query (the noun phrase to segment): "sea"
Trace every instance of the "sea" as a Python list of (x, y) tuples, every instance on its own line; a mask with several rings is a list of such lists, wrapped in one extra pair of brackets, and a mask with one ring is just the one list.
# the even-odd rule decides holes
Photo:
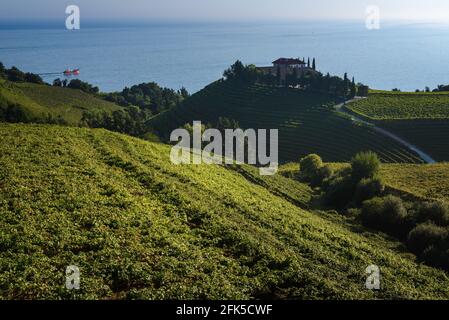
[(53, 73), (42, 77), (49, 83), (58, 77), (63, 78), (62, 72), (66, 69), (80, 68), (81, 72), (79, 78), (97, 86), (104, 92), (117, 91), (135, 84), (152, 81), (169, 88), (176, 89), (184, 87), (191, 93), (197, 92), (210, 83), (222, 77), (223, 71), (238, 59), (245, 63), (268, 67), (278, 57), (315, 58), (318, 71), (342, 76), (346, 72), (358, 82), (366, 84), (372, 88), (389, 90), (396, 88), (405, 91), (423, 90), (427, 86), (434, 88), (439, 84), (449, 84), (449, 24), (388, 21), (375, 30), (367, 29), (364, 21), (310, 21), (278, 22), (236, 22), (180, 23), (152, 22), (137, 24), (81, 24), (80, 30), (67, 30), (64, 23), (11, 25), (0, 24), (0, 61), (8, 67), (15, 66), (25, 71), (41, 74)]

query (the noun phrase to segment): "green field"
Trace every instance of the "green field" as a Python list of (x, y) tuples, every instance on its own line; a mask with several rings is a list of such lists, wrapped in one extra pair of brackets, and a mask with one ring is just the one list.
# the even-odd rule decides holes
[[(412, 195), (419, 199), (436, 200), (442, 200), (449, 203), (449, 163), (439, 163), (437, 164), (427, 164), (423, 165), (411, 164), (382, 164), (381, 171), (381, 176), (387, 186), (402, 193)], [(298, 170), (298, 163), (289, 163), (279, 167), (279, 173), (285, 177), (295, 178)], [(349, 167), (349, 164), (339, 163), (331, 163), (330, 165), (336, 170)]]
[(325, 161), (347, 161), (355, 154), (360, 151), (372, 150), (376, 152), (384, 162), (401, 163), (419, 163), (423, 161), (403, 146), (376, 132), (369, 127), (359, 125), (333, 111), (332, 107), (336, 102), (333, 97), (320, 94), (310, 93), (288, 88), (279, 88), (260, 85), (241, 85), (228, 82), (216, 82), (190, 97), (182, 106), (157, 116), (149, 122), (149, 126), (166, 136), (174, 129), (194, 120), (200, 120), (206, 123), (216, 123), (219, 117), (222, 116), (237, 120), (242, 128), (252, 128), (279, 129), (279, 148), (280, 158), (282, 162), (294, 161), (305, 155), (312, 153), (320, 154)]
[(408, 93), (386, 92), (372, 92), (367, 99), (361, 99), (350, 104), (348, 108), (352, 111), (366, 118), (373, 120), (383, 120), (438, 119), (449, 119), (449, 93)]
[[(415, 263), (410, 255), (404, 253), (400, 244), (359, 228), (357, 233), (341, 219), (328, 219), (326, 214), (307, 211), (306, 205), (312, 193), (308, 187), (281, 176), (259, 178), (256, 168), (194, 165), (176, 166), (169, 162), (169, 147), (106, 131), (44, 125), (23, 125), (1, 124), (0, 167), (0, 299), (49, 299), (86, 298), (201, 299), (293, 298), (298, 299), (449, 299), (449, 276), (444, 272)], [(382, 290), (375, 292), (364, 289), (366, 267), (371, 264), (380, 265), (382, 274)], [(65, 290), (65, 267), (76, 264), (81, 270), (81, 290), (76, 292)]]
[(77, 90), (66, 88), (41, 85), (30, 83), (11, 83), (0, 79), (0, 97), (2, 97), (11, 103), (18, 104), (24, 107), (33, 117), (40, 118), (45, 118), (49, 113), (54, 117), (61, 117), (72, 125), (78, 125), (82, 117), (83, 111), (102, 111), (111, 112), (115, 110), (121, 109), (121, 107), (90, 94)]

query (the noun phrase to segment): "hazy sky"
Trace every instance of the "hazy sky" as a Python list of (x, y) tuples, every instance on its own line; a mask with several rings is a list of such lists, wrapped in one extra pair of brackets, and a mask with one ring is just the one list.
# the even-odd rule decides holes
[(14, 20), (31, 19), (35, 20), (48, 19), (65, 19), (65, 6), (72, 4), (79, 5), (81, 12), (81, 17), (85, 19), (120, 19), (127, 20), (134, 19), (151, 21), (157, 20), (263, 20), (336, 19), (364, 19), (367, 5), (377, 5), (381, 11), (381, 18), (385, 19), (428, 20), (449, 21), (449, 0), (443, 0), (68, 0), (0, 0), (0, 20)]

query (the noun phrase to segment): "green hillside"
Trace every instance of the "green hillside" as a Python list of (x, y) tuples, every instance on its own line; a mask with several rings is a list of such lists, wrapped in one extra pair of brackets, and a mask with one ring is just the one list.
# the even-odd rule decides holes
[(350, 104), (348, 108), (366, 118), (373, 120), (399, 120), (422, 119), (449, 119), (449, 95), (447, 92), (427, 93), (415, 93), (387, 92), (381, 91), (379, 92), (372, 92), (367, 99), (361, 99)]
[[(0, 298), (28, 299), (33, 298), (105, 298), (190, 299), (195, 298), (226, 299), (262, 298), (353, 299), (412, 299), (449, 298), (449, 278), (446, 273), (413, 262), (411, 256), (400, 253), (402, 249), (398, 243), (347, 225), (344, 219), (328, 219), (326, 214), (306, 211), (311, 192), (308, 187), (280, 176), (261, 178), (254, 167), (176, 166), (169, 162), (169, 147), (106, 131), (54, 126), (0, 124), (0, 171)], [(366, 267), (372, 263), (380, 266), (382, 274), (382, 290), (375, 292), (364, 289)], [(81, 270), (81, 290), (77, 293), (65, 290), (65, 267), (76, 264)]]
[(21, 105), (33, 117), (40, 118), (44, 118), (49, 114), (56, 118), (60, 116), (71, 125), (78, 125), (84, 111), (104, 111), (111, 112), (122, 108), (119, 106), (96, 97), (93, 95), (77, 90), (66, 88), (35, 84), (33, 83), (14, 83), (0, 79), (0, 97), (11, 103)]
[(407, 141), (418, 147), (438, 161), (449, 161), (449, 95), (447, 92), (427, 93), (408, 93), (386, 92), (372, 92), (368, 98), (359, 100), (348, 105), (348, 109), (366, 119), (374, 122), (379, 126), (388, 130), (396, 134)]
[(168, 136), (172, 130), (184, 124), (197, 120), (214, 124), (220, 116), (237, 120), (242, 128), (254, 128), (279, 129), (279, 146), (280, 158), (283, 162), (294, 161), (307, 154), (314, 153), (320, 154), (327, 161), (347, 161), (357, 152), (367, 150), (375, 151), (384, 162), (405, 162), (412, 163), (423, 162), (417, 156), (404, 147), (368, 127), (357, 124), (333, 111), (332, 107), (336, 102), (333, 97), (322, 94), (309, 93), (289, 88), (279, 88), (260, 85), (243, 85), (226, 81), (214, 83), (188, 99), (182, 106), (162, 114), (154, 118), (149, 122), (149, 126)]
[[(402, 193), (409, 194), (419, 199), (438, 200), (442, 200), (449, 203), (449, 163), (438, 163), (436, 164), (383, 164), (380, 171), (381, 177), (385, 182), (387, 186)], [(279, 169), (279, 173), (284, 176), (294, 178), (298, 170), (298, 163), (289, 163), (282, 165)], [(346, 163), (331, 163), (333, 169), (337, 170), (350, 166)]]

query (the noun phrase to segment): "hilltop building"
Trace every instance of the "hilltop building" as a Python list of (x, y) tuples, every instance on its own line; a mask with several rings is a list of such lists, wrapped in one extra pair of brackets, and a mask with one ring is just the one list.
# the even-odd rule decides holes
[(307, 63), (304, 60), (291, 58), (280, 58), (272, 62), (273, 66), (267, 67), (259, 67), (258, 69), (262, 71), (267, 74), (271, 74), (274, 76), (280, 75), (280, 81), (285, 82), (287, 75), (295, 73), (299, 76), (309, 71), (312, 72), (316, 72), (312, 67), (308, 67)]

